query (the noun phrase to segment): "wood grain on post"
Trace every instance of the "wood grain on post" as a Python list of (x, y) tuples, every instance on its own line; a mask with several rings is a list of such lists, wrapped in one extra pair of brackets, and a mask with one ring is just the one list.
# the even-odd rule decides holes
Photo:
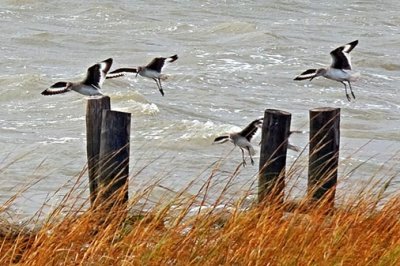
[(128, 200), (128, 186), (129, 164), (130, 138), (131, 113), (127, 113), (108, 110), (103, 110), (100, 149), (100, 171), (99, 180), (101, 200), (102, 201), (97, 203), (107, 203), (110, 207), (121, 204), (126, 204)]
[(290, 133), (291, 114), (287, 112), (278, 110), (268, 109), (265, 111), (262, 132), (261, 149), (260, 153), (259, 174), (258, 202), (261, 202), (265, 200), (281, 203), (283, 202), (284, 191), (285, 181), (284, 183), (285, 175), (286, 156), (287, 152), (288, 140)]
[(337, 178), (339, 155), (340, 133), (340, 108), (317, 108), (310, 110), (310, 143), (309, 162), (308, 185), (308, 195), (313, 202), (320, 202), (332, 207), (334, 206), (335, 192), (337, 182)]
[(89, 178), (90, 200), (92, 206), (97, 196), (97, 192), (98, 184), (97, 180), (99, 173), (99, 164), (100, 140), (102, 117), (102, 110), (110, 110), (110, 97), (105, 96), (100, 98), (89, 98), (87, 102), (86, 115), (86, 127), (87, 149), (88, 172)]

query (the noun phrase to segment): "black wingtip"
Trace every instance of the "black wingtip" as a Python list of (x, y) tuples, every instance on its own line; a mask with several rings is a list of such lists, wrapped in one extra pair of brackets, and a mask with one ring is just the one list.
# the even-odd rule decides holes
[(57, 82), (50, 86), (50, 88), (63, 88), (67, 86), (67, 82), (61, 81), (62, 82)]
[(223, 136), (219, 136), (214, 139), (213, 143), (223, 143), (229, 140), (229, 136), (227, 135), (221, 135)]
[(357, 45), (359, 41), (357, 40), (354, 41), (349, 43), (350, 45), (355, 46)]
[(309, 80), (307, 79), (312, 80), (313, 77), (303, 77), (297, 76), (292, 80), (297, 80), (295, 81), (302, 80)]
[(170, 57), (168, 58), (170, 58), (169, 62), (173, 62), (177, 60), (178, 59), (178, 55), (176, 54)]
[(66, 92), (69, 90), (61, 91), (57, 91), (45, 90), (41, 92), (41, 95), (48, 96), (52, 95), (61, 94)]
[(113, 59), (112, 58), (108, 58), (108, 59), (101, 61), (107, 63), (108, 64), (112, 64), (113, 63)]

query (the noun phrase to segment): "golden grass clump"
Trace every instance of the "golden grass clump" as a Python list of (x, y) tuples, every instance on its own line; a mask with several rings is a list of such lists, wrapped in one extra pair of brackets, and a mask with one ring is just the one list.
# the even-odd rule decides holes
[[(307, 200), (297, 203), (298, 207), (287, 213), (288, 205), (268, 202), (261, 204), (253, 203), (245, 206), (244, 202), (249, 200), (249, 194), (240, 199), (226, 200), (226, 189), (209, 204), (208, 194), (212, 185), (211, 178), (202, 186), (197, 195), (190, 195), (185, 189), (171, 197), (149, 204), (150, 194), (158, 184), (147, 187), (131, 196), (128, 207), (115, 206), (106, 210), (101, 206), (95, 209), (88, 208), (87, 203), (69, 202), (76, 197), (73, 191), (44, 219), (33, 227), (11, 225), (5, 220), (1, 220), (0, 241), (0, 265), (16, 264), (23, 265), (217, 265), (400, 265), (400, 203), (398, 195), (392, 195), (382, 204), (377, 204), (377, 198), (361, 196), (345, 204), (339, 205), (331, 212), (327, 212), (323, 204), (305, 208)], [(225, 188), (230, 187), (233, 177), (228, 180)], [(6, 208), (2, 208), (2, 213), (6, 212)], [(76, 191), (78, 186), (71, 188)]]

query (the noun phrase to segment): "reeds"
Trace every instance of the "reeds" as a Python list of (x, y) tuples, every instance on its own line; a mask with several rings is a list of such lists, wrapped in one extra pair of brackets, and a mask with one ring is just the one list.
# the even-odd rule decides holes
[[(140, 189), (130, 196), (128, 207), (115, 205), (106, 211), (102, 208), (90, 209), (88, 200), (82, 200), (83, 195), (81, 186), (87, 182), (84, 170), (75, 178), (76, 184), (57, 207), (45, 217), (35, 217), (30, 220), (30, 224), (17, 226), (3, 220), (0, 225), (0, 265), (18, 263), (22, 265), (224, 265), (400, 265), (400, 198), (396, 193), (386, 197), (383, 205), (381, 193), (367, 194), (368, 190), (356, 196), (341, 200), (332, 212), (326, 213), (323, 203), (307, 207), (307, 199), (302, 200), (293, 205), (289, 200), (290, 195), (286, 195), (284, 203), (269, 203), (257, 204), (251, 193), (254, 189), (236, 192), (237, 196), (232, 196), (231, 186), (240, 172), (239, 167), (228, 174), (223, 173), (216, 163), (209, 172), (209, 177), (196, 194), (188, 192), (194, 181), (179, 191), (173, 191), (156, 182)], [(224, 175), (224, 185), (219, 194), (211, 193), (217, 176)], [(163, 189), (167, 197), (161, 197), (156, 201), (152, 201), (152, 192), (156, 189)], [(297, 178), (300, 174), (290, 172), (289, 178)], [(297, 184), (296, 179), (288, 183)], [(2, 208), (2, 213), (6, 212), (6, 208)], [(381, 189), (386, 189), (384, 183)]]

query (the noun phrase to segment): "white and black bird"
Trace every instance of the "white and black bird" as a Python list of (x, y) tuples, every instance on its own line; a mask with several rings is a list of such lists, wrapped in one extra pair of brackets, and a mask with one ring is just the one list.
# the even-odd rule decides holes
[(232, 142), (236, 146), (237, 146), (241, 149), (242, 153), (243, 165), (246, 165), (244, 154), (244, 150), (248, 151), (252, 166), (254, 165), (254, 161), (252, 157), (256, 153), (251, 143), (251, 140), (256, 133), (258, 129), (262, 127), (263, 119), (264, 118), (260, 118), (253, 121), (246, 127), (240, 132), (235, 132), (224, 135), (218, 136), (220, 137), (215, 138), (213, 143), (217, 144), (224, 143), (228, 141)]
[(352, 97), (356, 99), (351, 86), (351, 81), (354, 81), (359, 76), (359, 72), (354, 74), (351, 71), (352, 69), (350, 53), (356, 46), (358, 43), (358, 39), (345, 45), (339, 47), (330, 52), (332, 58), (332, 62), (330, 66), (326, 68), (313, 69), (309, 69), (294, 78), (294, 80), (301, 80), (310, 79), (310, 81), (316, 77), (321, 76), (325, 77), (325, 78), (337, 81), (343, 84), (345, 88), (346, 98), (347, 96), (348, 101), (352, 101), (348, 93), (347, 88), (345, 81), (347, 81), (351, 92)]
[(136, 77), (138, 75), (152, 79), (156, 82), (158, 88), (162, 96), (164, 96), (164, 92), (160, 81), (166, 79), (166, 76), (161, 73), (163, 67), (166, 62), (171, 63), (177, 60), (178, 56), (176, 54), (167, 58), (163, 57), (158, 57), (153, 59), (150, 63), (145, 66), (140, 66), (136, 68), (120, 68), (112, 71), (107, 75), (107, 79), (119, 77), (123, 76), (127, 73), (136, 73)]
[(75, 91), (81, 94), (89, 96), (94, 96), (103, 95), (101, 88), (104, 81), (108, 72), (111, 67), (113, 61), (112, 57), (107, 59), (88, 68), (86, 77), (83, 81), (79, 82), (66, 82), (62, 81), (54, 84), (40, 94), (45, 95), (52, 95), (64, 93), (71, 91)]

